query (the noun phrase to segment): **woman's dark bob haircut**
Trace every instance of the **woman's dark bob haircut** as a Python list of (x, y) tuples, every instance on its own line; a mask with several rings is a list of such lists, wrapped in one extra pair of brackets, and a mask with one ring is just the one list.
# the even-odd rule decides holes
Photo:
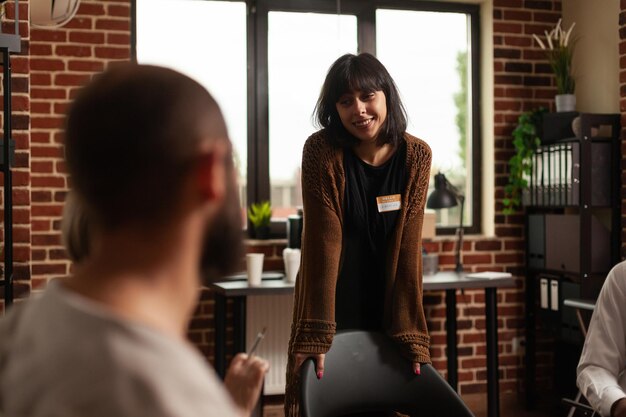
[(342, 95), (354, 91), (370, 92), (382, 91), (386, 96), (387, 115), (386, 119), (377, 138), (377, 145), (389, 143), (396, 147), (402, 139), (407, 127), (407, 116), (396, 86), (389, 73), (379, 60), (369, 53), (362, 53), (358, 55), (346, 54), (337, 59), (330, 68), (325, 80), (315, 108), (314, 116), (320, 128), (326, 128), (332, 141), (342, 147), (350, 147), (359, 141), (345, 129), (336, 108), (336, 104)]

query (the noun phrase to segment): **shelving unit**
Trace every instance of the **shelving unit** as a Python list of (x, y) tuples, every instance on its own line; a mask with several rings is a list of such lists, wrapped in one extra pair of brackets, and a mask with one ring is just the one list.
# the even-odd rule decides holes
[(4, 287), (4, 298), (5, 308), (11, 305), (14, 297), (13, 288), (13, 212), (12, 189), (12, 169), (14, 142), (12, 138), (11, 121), (11, 61), (10, 57), (11, 53), (21, 53), (21, 38), (19, 34), (19, 0), (14, 0), (15, 15), (14, 20), (14, 34), (0, 33), (0, 54), (2, 70), (3, 113), (2, 117), (3, 123), (3, 132), (0, 156), (0, 171), (3, 175), (4, 216), (3, 220), (4, 238), (4, 262), (3, 277), (0, 281), (0, 285)]
[[(565, 298), (579, 298), (595, 300), (609, 271), (619, 260), (621, 204), (620, 199), (620, 114), (571, 113), (566, 116), (555, 113), (544, 115), (543, 132), (560, 132), (553, 142), (542, 144), (535, 157), (525, 208), (526, 264), (526, 335), (525, 382), (528, 408), (536, 406), (536, 328), (550, 331), (555, 338), (554, 371), (558, 377), (553, 380), (557, 400), (575, 390), (575, 370), (583, 339), (574, 310), (562, 304)], [(578, 116), (580, 123), (579, 136), (573, 134), (571, 121)]]

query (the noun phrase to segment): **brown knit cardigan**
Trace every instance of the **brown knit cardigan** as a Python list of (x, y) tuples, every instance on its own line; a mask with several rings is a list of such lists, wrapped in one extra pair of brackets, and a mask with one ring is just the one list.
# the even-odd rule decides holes
[[(293, 371), (294, 353), (324, 354), (330, 349), (336, 329), (335, 316), (335, 295), (337, 278), (340, 270), (342, 249), (343, 204), (345, 184), (342, 149), (332, 145), (323, 129), (309, 137), (304, 146), (302, 164), (302, 185), (304, 212), (304, 222), (301, 263), (295, 288), (294, 310), (289, 347), (285, 409), (286, 417), (299, 417), (299, 376)], [(408, 134), (404, 134), (407, 145), (406, 158), (406, 187), (401, 198), (401, 209), (391, 238), (386, 261), (384, 321), (386, 333), (400, 345), (405, 356), (412, 361), (430, 364), (429, 337), (423, 310), (422, 297), (422, 279), (421, 234), (424, 208), (431, 168), (431, 150), (425, 142)]]

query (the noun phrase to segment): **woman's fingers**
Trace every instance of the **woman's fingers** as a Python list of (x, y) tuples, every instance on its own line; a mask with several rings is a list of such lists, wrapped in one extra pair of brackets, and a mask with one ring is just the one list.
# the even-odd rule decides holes
[(414, 362), (413, 365), (413, 371), (416, 375), (420, 375), (421, 373), (421, 366), (419, 362)]
[(324, 369), (324, 364), (325, 354), (315, 354), (299, 353), (295, 353), (294, 370), (295, 373), (298, 373), (301, 367), (305, 360), (312, 357), (316, 364), (316, 375), (319, 380), (323, 377)]
[(324, 371), (324, 367), (325, 355), (323, 354), (319, 354), (314, 356), (317, 365), (316, 368), (317, 372), (316, 373), (317, 378), (320, 379), (323, 377)]

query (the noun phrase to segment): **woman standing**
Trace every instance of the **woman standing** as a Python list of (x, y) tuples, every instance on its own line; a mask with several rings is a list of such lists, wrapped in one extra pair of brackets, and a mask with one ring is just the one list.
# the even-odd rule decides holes
[(421, 231), (431, 163), (431, 150), (425, 142), (406, 133), (407, 119), (395, 83), (383, 65), (372, 55), (364, 53), (357, 55), (347, 54), (339, 58), (330, 68), (316, 106), (316, 118), (322, 129), (308, 138), (303, 150), (302, 175), (304, 222), (301, 265), (296, 283), (294, 313), (289, 350), (285, 412), (288, 417), (299, 417), (299, 367), (310, 356), (316, 361), (317, 377), (322, 379), (324, 370), (324, 354), (329, 350), (336, 330), (358, 329), (384, 332), (399, 344), (403, 353), (413, 364), (413, 371), (419, 375), (421, 363), (430, 363), (429, 339), (422, 303), (422, 282)]

